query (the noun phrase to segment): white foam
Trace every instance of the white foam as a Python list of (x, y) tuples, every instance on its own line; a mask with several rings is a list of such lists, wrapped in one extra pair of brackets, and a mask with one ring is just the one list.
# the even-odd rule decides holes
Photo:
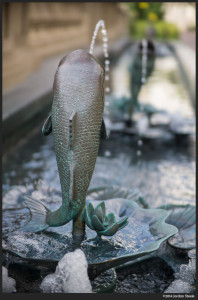
[(40, 286), (43, 293), (92, 293), (92, 287), (88, 277), (87, 270), (88, 264), (85, 256), (82, 250), (78, 249), (73, 252), (69, 252), (60, 260), (56, 268), (56, 272), (45, 277)]
[(175, 276), (176, 278), (180, 278), (184, 281), (189, 283), (192, 284), (194, 283), (194, 277), (196, 270), (196, 266), (195, 259), (190, 259), (189, 263), (188, 265), (182, 264), (180, 267), (180, 271)]
[(190, 293), (192, 290), (191, 285), (187, 282), (182, 281), (184, 280), (178, 279), (176, 280), (174, 280), (170, 286), (163, 292), (166, 293)]
[(12, 278), (8, 276), (8, 271), (3, 265), (2, 270), (2, 292), (5, 293), (9, 293), (16, 292), (16, 281)]
[(190, 293), (194, 292), (195, 276), (196, 268), (196, 264), (195, 259), (190, 259), (189, 263), (188, 265), (182, 264), (180, 267), (179, 272), (175, 274), (175, 278), (176, 278), (172, 283), (165, 291), (164, 293)]

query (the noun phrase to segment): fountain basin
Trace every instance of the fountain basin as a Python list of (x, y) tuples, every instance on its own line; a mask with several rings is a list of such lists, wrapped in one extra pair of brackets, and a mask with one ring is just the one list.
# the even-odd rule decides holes
[[(3, 249), (18, 258), (18, 262), (46, 268), (54, 268), (60, 259), (68, 252), (74, 251), (75, 248), (81, 248), (85, 254), (89, 267), (88, 267), (90, 278), (94, 278), (99, 274), (104, 271), (124, 263), (146, 255), (158, 249), (161, 243), (178, 232), (175, 226), (165, 223), (165, 221), (169, 214), (168, 212), (162, 209), (145, 209), (140, 207), (135, 201), (122, 198), (116, 198), (112, 199), (104, 200), (105, 202), (107, 213), (113, 212), (117, 220), (128, 215), (129, 224), (124, 228), (111, 237), (101, 237), (101, 240), (96, 239), (96, 232), (86, 227), (86, 235), (84, 240), (78, 245), (73, 241), (71, 232), (72, 230), (72, 224), (71, 222), (63, 226), (54, 228), (50, 228), (40, 233), (32, 233), (20, 231), (20, 226), (23, 226), (28, 213), (26, 208), (18, 209), (18, 219), (15, 210), (9, 210), (4, 213), (3, 244)], [(91, 202), (94, 207), (98, 204), (98, 200), (87, 200), (87, 202)], [(6, 222), (9, 218), (9, 227), (6, 227)]]

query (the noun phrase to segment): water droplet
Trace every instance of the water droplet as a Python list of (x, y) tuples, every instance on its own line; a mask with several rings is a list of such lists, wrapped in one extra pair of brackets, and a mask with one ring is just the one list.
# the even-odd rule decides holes
[(106, 82), (107, 81), (109, 80), (109, 76), (107, 74), (105, 77)]
[(10, 173), (10, 174), (12, 177), (16, 175), (16, 173), (13, 169)]
[(108, 56), (108, 50), (105, 48), (103, 48), (104, 56), (105, 57), (106, 53)]
[[(101, 31), (103, 36), (103, 49), (104, 57), (107, 58), (109, 57), (108, 50), (108, 41), (107, 32), (105, 26), (105, 24), (103, 20), (101, 20), (96, 24), (95, 29), (92, 38), (92, 39), (89, 52), (91, 53), (89, 54), (93, 54), (94, 47), (96, 38), (98, 33), (99, 28), (102, 27)], [(108, 72), (109, 72), (110, 68), (109, 70), (110, 61), (107, 59), (105, 59), (105, 71)], [(107, 86), (105, 90), (107, 93), (110, 92), (110, 88), (108, 87)], [(109, 76), (107, 74), (105, 77), (105, 80), (109, 80)]]
[(142, 59), (144, 62), (147, 60), (147, 56), (145, 55), (144, 56), (143, 54)]
[(146, 39), (145, 38), (142, 42), (142, 47), (143, 45), (142, 50), (142, 75), (141, 82), (143, 85), (146, 81), (147, 65), (147, 57), (148, 47), (148, 43)]
[(105, 67), (105, 71), (109, 71), (109, 66), (107, 64)]
[(109, 60), (105, 60), (105, 65), (109, 65), (110, 63), (110, 61)]
[(110, 157), (111, 156), (111, 152), (109, 151), (105, 151), (104, 155), (107, 157)]
[(110, 88), (108, 87), (106, 87), (105, 90), (108, 94), (110, 92)]
[(142, 140), (138, 140), (137, 144), (139, 145), (137, 146), (142, 146), (143, 145), (143, 141)]
[(139, 150), (137, 150), (136, 154), (137, 156), (141, 156), (142, 152)]

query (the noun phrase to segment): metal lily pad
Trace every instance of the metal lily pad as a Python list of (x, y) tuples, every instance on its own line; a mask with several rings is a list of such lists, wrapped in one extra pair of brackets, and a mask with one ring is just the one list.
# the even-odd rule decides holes
[[(90, 277), (94, 278), (103, 271), (140, 257), (157, 250), (161, 243), (176, 233), (177, 229), (175, 226), (164, 223), (169, 214), (167, 211), (160, 209), (145, 209), (141, 208), (132, 200), (117, 198), (119, 199), (110, 199), (105, 201), (107, 213), (112, 212), (118, 220), (127, 215), (129, 224), (110, 238), (103, 237), (99, 240), (95, 238), (95, 232), (86, 226), (86, 237), (79, 246), (84, 252), (88, 261)], [(15, 213), (9, 221), (9, 228), (4, 227), (3, 234), (4, 243), (3, 248), (8, 250), (29, 262), (36, 262), (40, 265), (49, 263), (50, 266), (52, 262), (56, 264), (67, 252), (73, 251), (75, 246), (73, 242), (71, 233), (72, 229), (70, 223), (60, 227), (52, 228), (41, 233), (34, 233), (20, 232), (20, 226), (25, 222), (20, 211), (18, 218)], [(95, 208), (98, 201), (92, 200), (91, 202)], [(13, 213), (10, 210), (9, 214)]]
[(195, 248), (196, 244), (195, 243), (196, 225), (195, 227), (196, 219), (195, 206), (189, 205), (173, 205), (171, 204), (167, 206), (162, 206), (159, 208), (166, 209), (170, 212), (170, 214), (167, 219), (166, 222), (175, 226), (178, 228), (178, 233), (172, 237), (168, 239), (168, 244), (176, 248), (188, 250)]
[(106, 186), (94, 188), (89, 190), (87, 194), (87, 200), (99, 200), (99, 201), (111, 199), (120, 198), (131, 200), (135, 201), (140, 207), (147, 208), (149, 207), (147, 202), (146, 201), (143, 197), (141, 193), (138, 189), (132, 188), (126, 188), (114, 185), (112, 186)]

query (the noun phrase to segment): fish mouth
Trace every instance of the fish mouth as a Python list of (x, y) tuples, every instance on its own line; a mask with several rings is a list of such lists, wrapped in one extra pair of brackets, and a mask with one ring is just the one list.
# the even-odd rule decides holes
[(81, 61), (84, 59), (88, 60), (91, 59), (92, 55), (88, 52), (86, 50), (78, 49), (73, 51), (69, 53), (68, 52), (67, 59), (68, 60), (72, 62), (76, 62)]
[(90, 64), (95, 63), (100, 66), (100, 70), (103, 74), (104, 72), (104, 66), (91, 54), (87, 51), (82, 49), (77, 49), (79, 50), (75, 50), (69, 53), (60, 60), (59, 66), (63, 65), (65, 63), (78, 64), (87, 63), (89, 62)]
[(91, 59), (92, 55), (85, 50), (79, 49), (68, 53), (67, 55), (62, 58), (59, 64), (59, 66), (65, 63), (65, 62), (74, 63), (80, 63), (84, 62), (91, 61)]

